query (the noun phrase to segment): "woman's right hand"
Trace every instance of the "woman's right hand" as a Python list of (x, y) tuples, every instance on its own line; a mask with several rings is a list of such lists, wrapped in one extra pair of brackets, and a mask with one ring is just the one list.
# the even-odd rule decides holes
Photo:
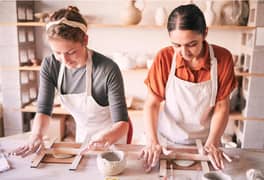
[(149, 145), (148, 145), (142, 149), (140, 155), (140, 159), (143, 159), (144, 161), (144, 168), (146, 172), (150, 172), (152, 168), (156, 166), (159, 161), (160, 154), (162, 153), (162, 146), (159, 144), (151, 144)]
[(42, 136), (38, 135), (31, 135), (28, 142), (27, 143), (23, 145), (18, 147), (18, 148), (11, 152), (9, 153), (12, 155), (18, 156), (25, 157), (33, 153), (38, 152), (44, 147), (44, 142), (43, 144)]

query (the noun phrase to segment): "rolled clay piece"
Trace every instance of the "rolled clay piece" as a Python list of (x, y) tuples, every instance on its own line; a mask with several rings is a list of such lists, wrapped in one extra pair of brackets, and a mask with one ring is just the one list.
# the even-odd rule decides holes
[(183, 167), (187, 167), (192, 166), (195, 162), (196, 161), (188, 160), (174, 160), (174, 163), (179, 166)]
[(73, 157), (75, 155), (69, 154), (62, 154), (58, 153), (54, 153), (52, 154), (54, 158), (59, 159), (64, 159)]

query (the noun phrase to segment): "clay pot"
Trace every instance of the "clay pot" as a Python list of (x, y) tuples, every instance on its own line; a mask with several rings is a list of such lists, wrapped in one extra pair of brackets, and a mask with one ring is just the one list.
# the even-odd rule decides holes
[(35, 13), (34, 15), (38, 20), (39, 18), (39, 22), (45, 22), (45, 20), (48, 16), (49, 18), (49, 14), (44, 12), (38, 12), (40, 13)]
[(126, 8), (122, 10), (121, 15), (122, 23), (125, 25), (134, 25), (138, 24), (141, 20), (142, 17), (141, 12), (135, 5), (136, 0), (128, 0)]
[(30, 58), (30, 61), (33, 67), (34, 66), (39, 66), (41, 64), (41, 60), (40, 60), (36, 58), (32, 58), (31, 60)]
[(126, 159), (124, 151), (120, 151), (116, 150), (118, 151), (109, 151), (102, 153), (97, 156), (97, 165), (100, 172), (107, 176), (117, 175), (123, 172), (126, 166)]

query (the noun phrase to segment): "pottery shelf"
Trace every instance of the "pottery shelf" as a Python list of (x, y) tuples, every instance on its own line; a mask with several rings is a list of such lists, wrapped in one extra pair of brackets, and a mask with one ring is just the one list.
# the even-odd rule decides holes
[[(242, 120), (240, 121), (247, 120), (251, 120), (264, 121), (264, 118), (252, 117), (245, 117), (239, 112), (231, 112), (229, 116), (229, 120)], [(24, 108), (20, 108), (21, 112), (31, 112), (35, 113), (37, 111), (37, 107), (34, 105), (31, 104), (24, 106)], [(64, 109), (60, 106), (55, 106), (57, 107), (53, 107), (53, 114), (62, 114), (69, 115), (69, 113)], [(143, 117), (143, 112), (142, 110), (138, 110), (128, 109), (128, 113), (132, 116), (139, 116)]]
[(21, 66), (20, 65), (19, 70), (32, 71), (39, 71), (40, 70), (40, 66)]
[[(26, 106), (25, 106), (19, 110), (21, 110), (21, 112), (34, 112), (34, 114), (37, 110), (37, 107), (34, 105), (30, 104)], [(55, 106), (57, 107), (53, 107), (53, 114), (62, 114), (69, 115), (69, 113), (64, 109), (60, 106)]]
[[(89, 24), (89, 27), (94, 28), (133, 28), (152, 29), (162, 29), (166, 28), (165, 26), (151, 25), (131, 25), (113, 24)], [(257, 28), (254, 26), (243, 26), (225, 25), (212, 25), (214, 26), (209, 26), (209, 29), (218, 30), (251, 30)], [(22, 26), (37, 27), (41, 27), (45, 26), (45, 23), (43, 22), (16, 22), (12, 23), (7, 22), (5, 23), (0, 23), (0, 26)]]
[[(235, 75), (238, 76), (244, 76), (242, 77), (249, 76), (260, 77), (264, 77), (264, 73), (252, 73), (240, 71), (235, 70)], [(21, 66), (17, 68), (19, 69), (19, 70), (30, 71), (38, 71), (40, 70), (40, 66)], [(129, 73), (138, 72), (147, 73), (148, 71), (148, 69), (146, 68), (134, 68), (136, 69), (122, 70), (122, 72)], [(16, 68), (8, 67), (4, 68), (2, 69), (16, 69)]]

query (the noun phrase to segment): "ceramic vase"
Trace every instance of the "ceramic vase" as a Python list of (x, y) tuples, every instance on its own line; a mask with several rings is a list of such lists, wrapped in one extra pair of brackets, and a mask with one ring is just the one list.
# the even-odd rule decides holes
[(167, 18), (167, 14), (165, 8), (161, 7), (160, 7), (156, 9), (155, 16), (155, 24), (159, 26), (164, 26), (166, 24)]
[(213, 25), (213, 24), (215, 20), (215, 16), (216, 16), (214, 11), (213, 10), (212, 5), (213, 7), (213, 1), (211, 0), (207, 0), (206, 3), (206, 9), (204, 13), (205, 18), (206, 22), (206, 25), (209, 26)]
[(242, 13), (242, 2), (237, 0), (232, 0), (234, 1), (229, 1), (222, 6), (221, 13), (221, 24), (224, 25), (239, 25), (239, 19)]
[(121, 15), (121, 19), (123, 24), (126, 25), (134, 25), (138, 24), (141, 20), (142, 17), (141, 12), (135, 5), (136, 1), (137, 0), (128, 0), (127, 3), (126, 7), (122, 10)]

